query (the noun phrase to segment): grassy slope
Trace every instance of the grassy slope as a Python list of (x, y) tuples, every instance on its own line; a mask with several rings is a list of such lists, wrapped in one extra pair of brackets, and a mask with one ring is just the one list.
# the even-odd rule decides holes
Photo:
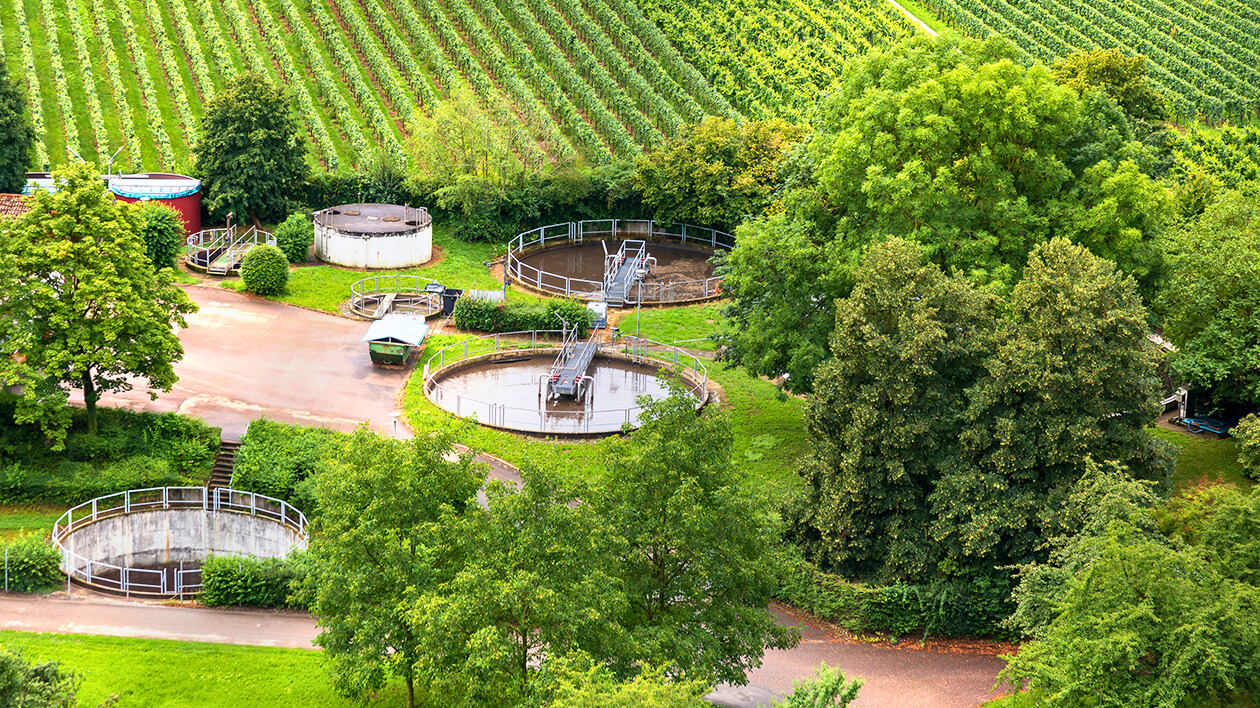
[[(113, 694), (119, 695), (118, 708), (138, 707), (153, 708), (200, 706), (204, 708), (235, 708), (260, 704), (273, 707), (342, 706), (360, 705), (335, 695), (320, 653), (305, 650), (107, 637), (43, 634), (4, 631), (0, 633), (0, 645), (35, 660), (56, 660), (85, 676), (79, 693), (80, 705), (96, 706)], [(405, 698), (397, 686), (389, 689), (371, 706), (405, 706)]]
[(53, 523), (64, 513), (65, 509), (59, 506), (49, 505), (0, 505), (0, 541), (4, 541), (14, 537), (28, 533), (50, 533)]
[[(641, 319), (638, 323), (642, 336), (667, 344), (678, 342), (685, 348), (698, 350), (713, 351), (717, 344), (704, 338), (721, 327), (725, 320), (721, 313), (724, 304), (704, 304), (671, 308), (649, 308), (642, 311)], [(622, 332), (633, 333), (636, 327), (636, 313), (631, 310), (624, 312), (614, 324), (620, 328)], [(703, 341), (682, 341), (698, 339)]]

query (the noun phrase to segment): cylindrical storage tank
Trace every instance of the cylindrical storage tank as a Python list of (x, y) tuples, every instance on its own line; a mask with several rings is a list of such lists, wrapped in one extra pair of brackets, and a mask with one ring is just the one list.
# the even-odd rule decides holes
[(428, 262), (432, 256), (432, 219), (426, 209), (397, 205), (369, 203), (343, 205), (316, 212), (314, 216), (314, 243), (317, 256), (325, 262), (353, 268), (392, 269), (417, 266)]
[(122, 201), (131, 202), (158, 201), (173, 209), (179, 214), (184, 226), (186, 235), (201, 231), (201, 184), (199, 180), (186, 176), (167, 173), (146, 173), (142, 174), (118, 175), (109, 178), (109, 189)]

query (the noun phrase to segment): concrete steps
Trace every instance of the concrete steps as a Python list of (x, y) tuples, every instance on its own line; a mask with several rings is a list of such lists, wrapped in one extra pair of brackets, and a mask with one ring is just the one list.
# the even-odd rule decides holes
[(212, 489), (230, 486), (234, 469), (235, 459), (241, 442), (222, 440), (219, 454), (215, 459), (210, 479), (207, 483), (207, 488)]

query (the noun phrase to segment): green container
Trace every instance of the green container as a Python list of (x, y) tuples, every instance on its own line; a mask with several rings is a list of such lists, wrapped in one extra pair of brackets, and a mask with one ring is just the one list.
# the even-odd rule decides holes
[(369, 342), (369, 351), (371, 360), (377, 364), (401, 365), (405, 364), (411, 352), (411, 345), (380, 342)]

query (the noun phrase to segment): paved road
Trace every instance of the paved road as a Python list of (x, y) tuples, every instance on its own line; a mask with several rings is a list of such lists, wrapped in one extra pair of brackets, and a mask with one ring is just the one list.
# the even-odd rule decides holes
[(225, 437), (240, 438), (251, 420), (264, 416), (278, 421), (350, 431), (365, 420), (380, 432), (391, 433), (395, 400), (410, 371), (373, 367), (361, 338), (368, 328), (366, 323), (282, 305), (217, 288), (196, 285), (185, 289), (201, 310), (187, 318), (189, 327), (178, 334), (185, 348), (185, 358), (174, 366), (179, 380), (172, 391), (151, 402), (146, 389), (102, 396), (101, 405), (148, 411), (178, 411), (223, 428)]
[[(768, 652), (763, 667), (752, 672), (747, 687), (721, 686), (708, 697), (715, 705), (739, 708), (767, 706), (791, 688), (792, 680), (811, 675), (821, 661), (840, 667), (851, 677), (858, 676), (866, 680), (856, 704), (864, 708), (968, 708), (992, 697), (990, 689), (1003, 663), (997, 657), (889, 647), (845, 640), (776, 612), (783, 622), (802, 628), (803, 643), (793, 650)], [(104, 597), (76, 589), (73, 595), (36, 596), (0, 593), (0, 629), (117, 636), (309, 649), (318, 631), (312, 616), (301, 612), (167, 606)]]

